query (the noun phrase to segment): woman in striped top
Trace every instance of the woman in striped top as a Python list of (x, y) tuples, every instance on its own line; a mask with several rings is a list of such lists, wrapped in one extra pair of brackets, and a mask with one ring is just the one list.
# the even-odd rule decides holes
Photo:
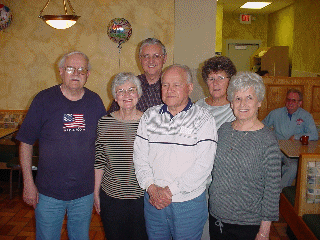
[(147, 239), (144, 216), (143, 205), (143, 199), (144, 191), (140, 188), (136, 179), (133, 163), (133, 145), (140, 118), (144, 114), (136, 109), (137, 102), (142, 93), (142, 91), (139, 79), (131, 73), (119, 73), (115, 77), (112, 83), (112, 93), (115, 100), (121, 109), (103, 117), (99, 120), (97, 130), (98, 136), (96, 142), (95, 179), (95, 189), (94, 191), (95, 209), (100, 214), (103, 224), (107, 240), (118, 239), (140, 239)]
[[(206, 84), (210, 95), (208, 97), (198, 100), (195, 104), (207, 109), (212, 115), (214, 117), (217, 129), (218, 130), (223, 123), (227, 122), (231, 122), (236, 119), (230, 106), (230, 103), (227, 99), (227, 88), (231, 77), (236, 74), (236, 68), (232, 61), (228, 58), (224, 56), (215, 56), (205, 61), (203, 68), (202, 69), (202, 76), (203, 80)], [(204, 227), (202, 236), (201, 240), (209, 240), (209, 221), (207, 220)], [(207, 190), (211, 181), (211, 175), (207, 182)], [(206, 191), (206, 196), (208, 200), (208, 191)]]
[(216, 240), (224, 240), (228, 239), (237, 240), (262, 240), (269, 239), (270, 227), (272, 221), (277, 221), (279, 214), (279, 205), (281, 170), (281, 155), (277, 141), (274, 133), (257, 118), (258, 111), (265, 94), (265, 87), (262, 78), (255, 73), (241, 72), (231, 78), (227, 92), (236, 120), (231, 123), (229, 122), (224, 123), (218, 130), (218, 143), (212, 175), (212, 181), (209, 191), (209, 210), (210, 214), (209, 219), (210, 238)]
[(230, 103), (227, 99), (227, 90), (230, 78), (236, 74), (236, 68), (232, 61), (228, 58), (224, 56), (215, 56), (205, 61), (203, 68), (202, 69), (202, 77), (207, 86), (208, 86), (209, 96), (205, 98), (199, 100), (195, 103), (209, 110), (212, 114), (215, 119), (217, 130), (225, 122), (231, 122), (236, 119), (230, 107)]

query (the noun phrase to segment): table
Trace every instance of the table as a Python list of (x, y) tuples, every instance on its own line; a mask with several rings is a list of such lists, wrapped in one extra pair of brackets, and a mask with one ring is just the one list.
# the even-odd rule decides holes
[(318, 141), (309, 141), (309, 144), (307, 145), (302, 145), (300, 141), (298, 140), (279, 140), (279, 146), (281, 150), (287, 157), (294, 158), (299, 158), (300, 154), (303, 153), (320, 153), (320, 140)]
[[(16, 132), (18, 129), (14, 128), (0, 128), (0, 139), (3, 138), (4, 138), (4, 137)], [(2, 187), (1, 189), (0, 187), (0, 194), (3, 190)]]
[(17, 131), (19, 130), (16, 128), (0, 128), (0, 139), (3, 138), (4, 138), (4, 137), (16, 132)]

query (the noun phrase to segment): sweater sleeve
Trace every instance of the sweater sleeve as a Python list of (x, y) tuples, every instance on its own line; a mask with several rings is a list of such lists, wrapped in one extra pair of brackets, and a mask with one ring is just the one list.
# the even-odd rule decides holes
[(279, 199), (281, 188), (280, 189), (281, 171), (281, 155), (277, 141), (274, 138), (273, 141), (268, 141), (268, 145), (264, 154), (263, 165), (264, 172), (265, 176), (265, 185), (262, 202), (261, 214), (263, 221), (277, 221), (279, 214)]
[(102, 132), (101, 129), (102, 129), (101, 124), (102, 126), (102, 119), (100, 119), (98, 123), (97, 130), (97, 138), (95, 142), (95, 166), (94, 164), (95, 169), (104, 169), (105, 164), (106, 160), (106, 157), (103, 150), (103, 143), (100, 142)]
[[(313, 118), (311, 114), (309, 113), (307, 113), (306, 119), (306, 123), (304, 131), (307, 134), (304, 134), (309, 136), (309, 140), (318, 140), (318, 132)], [(300, 140), (300, 138), (302, 136), (298, 136)]]

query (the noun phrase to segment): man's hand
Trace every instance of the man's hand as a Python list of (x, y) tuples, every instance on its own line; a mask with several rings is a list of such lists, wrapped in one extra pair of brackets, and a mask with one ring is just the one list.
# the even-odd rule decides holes
[(150, 195), (149, 201), (153, 206), (160, 210), (166, 207), (171, 203), (172, 199), (171, 200), (172, 196), (170, 189), (167, 187), (163, 188), (155, 185), (156, 184), (153, 184), (149, 186), (148, 191), (149, 197)]
[(295, 139), (293, 134), (289, 139), (289, 140), (294, 141)]
[(34, 183), (26, 184), (25, 182), (23, 190), (23, 198), (24, 202), (25, 202), (29, 205), (33, 206), (34, 210), (35, 209), (38, 202), (38, 191)]

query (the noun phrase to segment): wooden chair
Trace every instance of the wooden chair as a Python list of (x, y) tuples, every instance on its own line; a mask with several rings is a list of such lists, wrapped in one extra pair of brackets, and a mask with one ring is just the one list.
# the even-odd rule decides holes
[[(306, 223), (305, 218), (308, 218), (308, 216), (315, 217), (320, 219), (320, 215), (315, 215), (320, 213), (320, 199), (314, 201), (314, 195), (309, 193), (315, 190), (316, 191), (320, 191), (320, 154), (309, 154), (301, 154), (299, 160), (297, 178), (296, 186), (284, 188), (280, 196), (280, 212), (298, 240), (303, 240), (307, 239), (310, 240), (314, 240), (318, 239), (317, 236), (319, 237), (319, 233), (315, 233), (311, 229), (320, 229), (320, 221), (318, 226), (311, 226)], [(318, 172), (316, 172), (316, 168), (310, 166), (314, 166), (318, 164)], [(311, 203), (313, 201), (316, 203)], [(314, 215), (307, 215), (312, 214)]]
[[(10, 159), (11, 160), (7, 162), (6, 166), (9, 170), (10, 169), (10, 198), (11, 200), (13, 196), (12, 185), (13, 187), (12, 181), (13, 175), (13, 171), (19, 171), (18, 188), (20, 188), (21, 178), (21, 168), (19, 158), (17, 152), (17, 156)], [(32, 166), (32, 170), (36, 171), (38, 166), (39, 155), (39, 151), (38, 142), (33, 146)]]

